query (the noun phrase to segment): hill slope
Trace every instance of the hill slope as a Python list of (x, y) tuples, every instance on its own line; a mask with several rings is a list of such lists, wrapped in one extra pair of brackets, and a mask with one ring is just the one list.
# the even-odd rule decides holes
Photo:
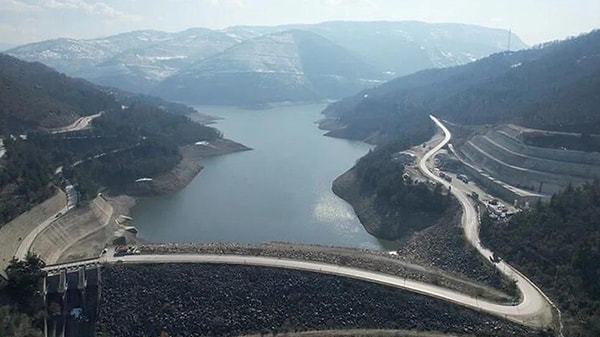
[(51, 40), (20, 46), (7, 51), (9, 54), (27, 61), (38, 61), (55, 68), (72, 76), (82, 77), (99, 84), (113, 86), (132, 91), (145, 92), (159, 81), (196, 61), (222, 51), (239, 42), (223, 33), (201, 28), (193, 28), (181, 32), (173, 33), (154, 31), (136, 31), (103, 38), (84, 40), (63, 39)]
[[(95, 197), (98, 187), (118, 191), (136, 186), (135, 180), (140, 177), (155, 177), (170, 170), (182, 160), (178, 147), (202, 141), (219, 141), (222, 135), (215, 129), (198, 124), (183, 116), (190, 108), (153, 98), (144, 97), (97, 87), (86, 81), (67, 77), (39, 63), (28, 63), (0, 53), (0, 138), (3, 142), (3, 154), (0, 158), (0, 225), (50, 196), (55, 186), (63, 183), (65, 178), (75, 186), (83, 198)], [(64, 126), (80, 116), (96, 114), (99, 110), (104, 112), (91, 121), (93, 127), (64, 133), (48, 133), (44, 128), (49, 127)], [(190, 170), (200, 171), (198, 164)], [(12, 136), (25, 133), (27, 137)]]
[[(505, 49), (508, 35), (507, 31), (475, 26), (455, 24), (431, 24), (420, 22), (327, 22), (319, 24), (300, 25), (231, 27), (220, 31), (196, 28), (176, 33), (149, 31), (138, 31), (91, 40), (57, 39), (21, 46), (7, 51), (12, 55), (28, 61), (39, 61), (73, 76), (82, 77), (97, 83), (139, 92), (161, 94), (166, 87), (171, 94), (180, 88), (167, 86), (178, 81), (169, 79), (156, 91), (156, 86), (169, 76), (184, 77), (204, 60), (215, 67), (232, 65), (228, 62), (214, 63), (212, 57), (228, 49), (227, 54), (238, 53), (247, 47), (246, 42), (270, 35), (296, 30), (316, 34), (345, 50), (346, 58), (353, 58), (371, 69), (370, 79), (385, 80), (427, 68), (452, 66), (466, 63)], [(301, 100), (323, 97), (332, 98), (346, 96), (366, 86), (349, 83), (344, 78), (353, 76), (353, 72), (343, 73), (341, 80), (327, 72), (314, 73), (321, 78), (309, 80), (316, 87), (308, 88), (290, 80), (255, 78), (258, 82), (247, 78), (239, 84), (226, 81), (219, 84), (225, 89), (218, 93), (225, 103), (235, 102), (247, 86), (263, 87), (262, 81), (268, 82), (266, 86), (279, 85), (289, 85), (273, 96), (274, 101), (290, 99)], [(197, 77), (211, 77), (211, 71), (227, 73), (228, 68), (214, 68), (205, 73), (198, 73)], [(525, 47), (518, 37), (513, 35), (513, 50)], [(285, 49), (287, 41), (282, 40), (280, 46), (271, 41), (272, 50)], [(324, 48), (325, 51), (339, 53), (339, 50)], [(249, 55), (248, 58), (262, 58), (262, 55)], [(286, 60), (275, 59), (282, 62), (281, 67), (286, 67)], [(324, 46), (313, 37), (313, 44)], [(231, 99), (225, 96), (232, 93)]]
[(534, 209), (517, 215), (507, 223), (492, 223), (486, 219), (482, 226), (482, 237), (501, 257), (527, 274), (555, 300), (563, 312), (563, 316), (567, 327), (564, 336), (597, 336), (600, 332), (600, 319), (597, 308), (600, 303), (600, 287), (597, 280), (600, 275), (600, 227), (597, 220), (600, 216), (600, 185), (595, 183), (576, 188), (569, 188), (553, 197), (549, 204), (539, 205)]
[(188, 102), (214, 104), (257, 104), (282, 101), (309, 101), (338, 96), (362, 89), (375, 74), (369, 67), (344, 49), (316, 34), (304, 31), (296, 30), (259, 37), (246, 41), (210, 58), (206, 59), (167, 79), (158, 87), (158, 91), (171, 98)]
[(325, 114), (346, 127), (340, 134), (348, 137), (365, 138), (375, 133), (384, 134), (383, 138), (391, 136), (402, 129), (401, 125), (411, 120), (415, 114), (433, 114), (454, 122), (473, 124), (512, 122), (534, 127), (582, 132), (590, 132), (600, 127), (600, 114), (597, 109), (600, 93), (594, 88), (600, 77), (600, 30), (589, 34), (537, 48), (511, 53), (499, 53), (467, 65), (452, 68), (428, 70), (402, 77), (333, 104), (325, 110)]
[[(395, 22), (391, 21), (369, 22), (334, 21), (317, 24), (283, 25), (274, 27), (242, 26), (227, 28), (227, 32), (241, 37), (255, 36), (292, 29), (307, 30), (321, 35), (355, 54), (382, 74), (393, 77), (406, 75), (424, 69), (446, 67), (465, 64), (476, 60), (507, 48), (508, 31), (471, 25), (448, 23), (429, 23), (414, 21)], [(511, 40), (511, 50), (520, 50), (528, 47), (513, 33)]]
[(87, 81), (67, 77), (39, 63), (27, 63), (5, 54), (0, 54), (0, 134), (17, 133), (40, 127), (47, 128), (63, 126), (68, 124), (80, 116), (91, 115), (103, 110), (114, 108), (118, 105), (112, 97)]

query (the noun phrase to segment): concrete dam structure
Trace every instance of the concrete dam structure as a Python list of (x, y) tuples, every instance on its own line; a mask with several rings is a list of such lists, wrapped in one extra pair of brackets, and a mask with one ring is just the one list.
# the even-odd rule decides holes
[(57, 273), (49, 274), (44, 281), (44, 293), (48, 316), (46, 320), (45, 337), (92, 337), (96, 335), (95, 323), (98, 307), (100, 276), (100, 265), (82, 266), (75, 268), (61, 270)]

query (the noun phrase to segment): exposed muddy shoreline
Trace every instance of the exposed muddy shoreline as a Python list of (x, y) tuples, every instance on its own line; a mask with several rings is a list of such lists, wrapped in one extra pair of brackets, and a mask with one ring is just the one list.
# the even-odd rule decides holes
[(161, 195), (175, 192), (182, 189), (190, 183), (201, 171), (203, 167), (199, 161), (205, 157), (215, 156), (238, 152), (252, 150), (241, 144), (228, 139), (219, 139), (208, 143), (202, 142), (195, 144), (180, 147), (181, 161), (171, 170), (160, 175), (152, 178), (148, 181), (141, 181), (125, 188), (114, 195), (127, 195), (133, 197), (148, 197)]
[(111, 220), (107, 226), (101, 226), (94, 232), (75, 243), (61, 254), (59, 259), (61, 262), (97, 256), (104, 246), (112, 244), (115, 239), (125, 240), (129, 243), (140, 243), (144, 241), (136, 235), (137, 231), (133, 230), (128, 219), (131, 214), (131, 209), (136, 205), (136, 201), (140, 198), (155, 196), (176, 192), (189, 184), (202, 170), (201, 159), (205, 157), (214, 156), (243, 151), (247, 151), (252, 149), (228, 139), (220, 139), (212, 142), (189, 145), (180, 148), (182, 159), (173, 169), (147, 182), (141, 182), (130, 188), (126, 188), (124, 193), (117, 195), (108, 195), (104, 193), (102, 197), (114, 210), (110, 216)]

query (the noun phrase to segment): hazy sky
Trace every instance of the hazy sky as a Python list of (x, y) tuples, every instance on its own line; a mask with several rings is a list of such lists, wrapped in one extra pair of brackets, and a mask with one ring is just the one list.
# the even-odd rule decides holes
[(288, 23), (312, 23), (333, 20), (416, 20), (430, 22), (456, 22), (511, 29), (528, 44), (563, 38), (600, 27), (600, 0), (288, 0), (0, 0), (0, 44), (20, 44), (59, 37), (88, 38), (110, 35), (133, 30), (146, 29), (177, 31), (192, 27), (222, 28), (234, 25), (272, 25)]

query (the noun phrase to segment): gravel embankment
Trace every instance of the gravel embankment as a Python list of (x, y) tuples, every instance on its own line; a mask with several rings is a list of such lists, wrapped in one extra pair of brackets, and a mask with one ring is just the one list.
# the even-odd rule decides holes
[(503, 291), (509, 294), (516, 294), (517, 289), (506, 280), (496, 269), (468, 244), (464, 237), (460, 221), (462, 213), (457, 210), (453, 219), (449, 219), (425, 230), (414, 234), (403, 243), (398, 251), (399, 258), (403, 261), (430, 267), (456, 274)]
[(491, 288), (434, 268), (428, 268), (406, 262), (400, 257), (384, 252), (359, 249), (288, 243), (272, 243), (256, 245), (248, 244), (222, 243), (209, 243), (205, 244), (157, 244), (143, 245), (139, 247), (142, 254), (217, 254), (261, 256), (320, 262), (358, 268), (393, 275), (409, 278), (435, 284), (459, 291), (493, 300), (510, 302), (509, 296)]
[(373, 328), (430, 330), (453, 333), (466, 333), (481, 336), (531, 336), (539, 332), (491, 316), (423, 296), (379, 285), (327, 275), (259, 267), (187, 264), (166, 264), (162, 265), (117, 265), (105, 268), (102, 273), (102, 297), (99, 311), (98, 332), (115, 337), (159, 336), (163, 330), (173, 336), (237, 335), (241, 334), (332, 329)]

